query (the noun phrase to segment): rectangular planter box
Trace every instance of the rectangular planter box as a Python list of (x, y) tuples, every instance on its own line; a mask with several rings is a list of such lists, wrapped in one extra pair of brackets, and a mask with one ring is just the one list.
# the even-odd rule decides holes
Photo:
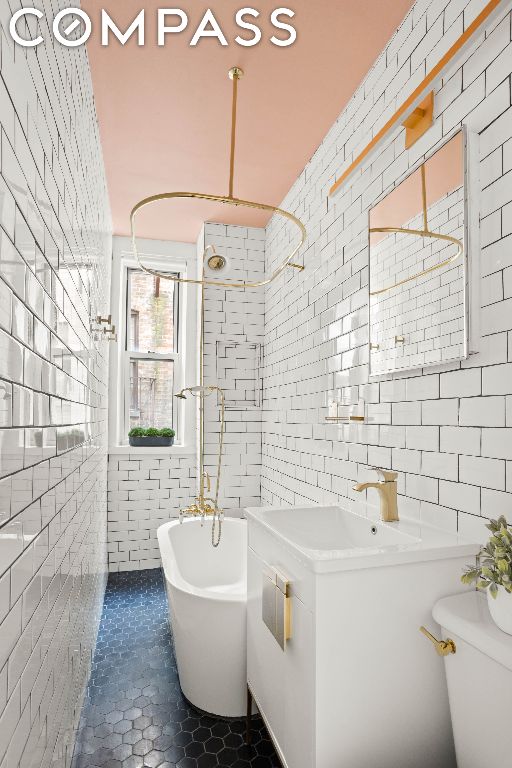
[(174, 441), (174, 437), (154, 436), (129, 436), (129, 442), (130, 446), (137, 447), (169, 447), (173, 445)]

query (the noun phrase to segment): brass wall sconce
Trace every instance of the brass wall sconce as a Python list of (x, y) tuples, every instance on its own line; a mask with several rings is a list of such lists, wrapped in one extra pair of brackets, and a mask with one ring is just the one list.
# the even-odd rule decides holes
[(434, 103), (434, 94), (432, 90), (426, 98), (413, 111), (402, 124), (405, 129), (405, 146), (407, 150), (433, 125)]
[(476, 33), (481, 33), (484, 25), (496, 17), (500, 10), (501, 0), (489, 0), (479, 13), (425, 77), (371, 140), (342, 173), (332, 186), (329, 193), (332, 197), (335, 193), (363, 162), (373, 156), (378, 150), (378, 146), (381, 140), (389, 136), (402, 119), (404, 126), (409, 116), (414, 113), (416, 107), (423, 108), (425, 96), (427, 89), (432, 88), (440, 79), (447, 66), (471, 44)]

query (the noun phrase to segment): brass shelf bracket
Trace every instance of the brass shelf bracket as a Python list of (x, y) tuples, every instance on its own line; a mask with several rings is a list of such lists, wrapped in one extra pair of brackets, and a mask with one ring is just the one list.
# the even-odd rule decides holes
[(365, 422), (365, 416), (351, 415), (349, 416), (326, 416), (324, 421), (331, 422), (347, 423), (356, 422)]
[(363, 400), (359, 400), (357, 406), (334, 401), (329, 404), (329, 414), (323, 418), (327, 423), (343, 423), (347, 424), (356, 423), (362, 423), (366, 422), (365, 407)]

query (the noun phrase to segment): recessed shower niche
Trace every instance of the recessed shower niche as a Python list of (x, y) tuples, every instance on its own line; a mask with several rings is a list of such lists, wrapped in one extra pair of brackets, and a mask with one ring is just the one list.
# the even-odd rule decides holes
[(476, 282), (469, 278), (475, 261), (471, 257), (471, 248), (475, 246), (471, 223), (478, 225), (478, 215), (475, 209), (475, 194), (469, 195), (470, 182), (475, 187), (470, 171), (479, 165), (471, 162), (474, 145), (474, 136), (469, 142), (467, 131), (461, 130), (455, 134), (372, 208), (369, 215), (369, 288), (370, 374), (379, 375), (463, 359), (473, 350), (475, 332), (470, 327), (470, 308), (473, 303)]
[(261, 367), (262, 363), (262, 349), (261, 344), (255, 342), (241, 341), (216, 341), (216, 357), (217, 379), (218, 385), (225, 391), (226, 409), (236, 409), (257, 408), (261, 407), (262, 389)]

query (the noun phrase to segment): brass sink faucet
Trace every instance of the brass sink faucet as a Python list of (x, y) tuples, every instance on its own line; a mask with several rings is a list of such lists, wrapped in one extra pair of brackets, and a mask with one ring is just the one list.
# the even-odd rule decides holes
[(394, 522), (399, 520), (397, 505), (397, 482), (398, 472), (387, 471), (380, 468), (374, 467), (380, 479), (378, 482), (371, 482), (359, 483), (353, 486), (353, 490), (361, 492), (369, 488), (374, 488), (379, 492), (380, 500), (380, 514), (383, 522)]

